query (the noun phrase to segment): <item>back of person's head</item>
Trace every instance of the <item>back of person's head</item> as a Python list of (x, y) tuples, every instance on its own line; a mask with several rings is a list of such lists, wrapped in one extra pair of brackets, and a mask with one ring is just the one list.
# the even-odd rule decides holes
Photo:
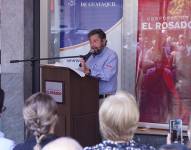
[(106, 39), (106, 35), (104, 31), (101, 29), (95, 29), (91, 30), (88, 34), (88, 38), (89, 38), (94, 35), (97, 34), (98, 34), (99, 38), (103, 40), (104, 39)]
[(81, 145), (75, 140), (71, 138), (67, 137), (63, 137), (58, 139), (57, 139), (51, 142), (44, 147), (43, 150), (81, 150), (83, 149)]
[(163, 145), (158, 149), (161, 150), (188, 150), (188, 149), (185, 145), (181, 144), (165, 144), (167, 145)]
[(3, 111), (4, 101), (4, 97), (5, 93), (4, 93), (3, 89), (0, 88), (0, 115)]
[(34, 94), (28, 98), (25, 102), (25, 104), (23, 110), (23, 114), (26, 126), (34, 135), (36, 139), (36, 143), (37, 143), (34, 148), (34, 150), (40, 150), (41, 148), (41, 146), (40, 145), (42, 140), (54, 127), (57, 120), (57, 105), (53, 98), (51, 96), (44, 93), (39, 93), (41, 92)]
[(139, 110), (135, 99), (131, 94), (122, 92), (118, 92), (117, 94), (107, 97), (102, 104), (99, 111), (99, 116), (100, 130), (104, 138), (114, 141), (128, 141), (132, 139), (137, 128), (139, 119)]

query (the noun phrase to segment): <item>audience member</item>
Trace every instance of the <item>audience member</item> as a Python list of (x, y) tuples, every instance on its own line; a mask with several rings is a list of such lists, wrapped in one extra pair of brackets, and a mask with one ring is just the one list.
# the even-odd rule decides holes
[[(4, 137), (4, 133), (0, 131), (0, 149), (3, 150), (12, 150), (14, 148), (15, 144), (13, 141)], [(5, 110), (4, 101), (4, 95), (5, 95), (3, 90), (0, 88), (0, 118), (2, 114)]]
[(90, 150), (97, 149), (95, 150), (113, 149), (118, 150), (127, 149), (136, 150), (134, 149), (145, 150), (149, 150), (153, 149), (154, 150), (155, 148), (151, 146), (142, 145), (137, 143), (133, 140), (132, 139), (137, 128), (139, 119), (139, 110), (136, 102), (134, 97), (132, 95), (123, 93), (124, 92), (119, 92), (115, 95), (112, 95), (106, 98), (102, 105), (101, 106), (99, 112), (99, 116), (100, 130), (104, 139), (107, 139), (103, 141), (103, 142), (92, 147), (87, 147), (83, 148), (86, 150)]
[(71, 138), (67, 137), (63, 137), (61, 138), (54, 140), (56, 141), (51, 142), (44, 147), (43, 150), (81, 150), (83, 149), (81, 145), (75, 140)]
[(56, 136), (52, 133), (54, 133), (54, 128), (57, 121), (57, 107), (56, 103), (52, 97), (44, 93), (38, 93), (34, 94), (26, 100), (23, 110), (23, 115), (25, 122), (26, 126), (31, 133), (33, 133), (33, 136), (29, 138), (23, 143), (16, 146), (14, 150), (41, 150), (41, 146), (42, 147), (48, 143), (56, 139)]

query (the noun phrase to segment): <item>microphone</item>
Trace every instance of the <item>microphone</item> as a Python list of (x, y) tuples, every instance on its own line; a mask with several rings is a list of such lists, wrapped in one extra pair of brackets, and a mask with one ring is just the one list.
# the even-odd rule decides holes
[[(92, 48), (87, 54), (82, 56), (82, 57), (84, 60), (86, 62), (90, 56), (94, 53), (94, 50)], [(80, 62), (79, 67), (81, 67), (82, 66)]]
[(21, 61), (18, 60), (11, 60), (10, 63), (17, 63)]
[(87, 54), (83, 56), (84, 61), (86, 62), (90, 56), (94, 53), (94, 50), (92, 48)]

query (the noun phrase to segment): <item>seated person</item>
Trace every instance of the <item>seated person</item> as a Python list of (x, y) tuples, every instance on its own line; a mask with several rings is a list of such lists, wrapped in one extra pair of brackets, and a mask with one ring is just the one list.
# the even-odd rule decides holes
[(43, 150), (81, 150), (83, 149), (79, 143), (75, 140), (71, 138), (67, 137), (63, 137), (61, 138), (54, 140), (56, 141), (51, 142), (44, 147)]
[[(0, 130), (0, 149), (5, 150), (12, 150), (14, 148), (15, 144), (13, 141), (4, 137), (4, 132), (3, 134)], [(3, 90), (0, 88), (0, 118), (2, 114), (5, 110), (4, 101), (4, 95), (5, 95)]]
[(25, 123), (27, 128), (33, 135), (33, 136), (28, 139), (23, 143), (18, 145), (13, 149), (15, 150), (41, 150), (41, 147), (54, 140), (57, 138), (53, 133), (54, 133), (54, 128), (57, 121), (57, 107), (56, 103), (52, 97), (44, 93), (36, 93), (29, 97), (25, 102), (23, 110), (23, 114)]
[(105, 139), (103, 142), (92, 147), (85, 147), (84, 150), (92, 150), (94, 149), (99, 150), (103, 150), (107, 149), (110, 150), (114, 149), (117, 150), (128, 149), (135, 150), (133, 149), (146, 150), (155, 150), (155, 148), (151, 146), (149, 146), (138, 144), (134, 141), (132, 139), (137, 128), (139, 119), (139, 110), (136, 102), (134, 97), (130, 94), (127, 94), (120, 92), (115, 95), (112, 95), (106, 98), (104, 102), (102, 104), (99, 111), (99, 118), (100, 130), (104, 139)]

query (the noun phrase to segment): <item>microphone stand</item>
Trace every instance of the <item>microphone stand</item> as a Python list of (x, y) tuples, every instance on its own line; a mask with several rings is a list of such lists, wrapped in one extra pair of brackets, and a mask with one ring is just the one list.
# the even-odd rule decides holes
[(10, 60), (10, 63), (14, 63), (25, 62), (29, 62), (27, 61), (32, 62), (46, 60), (52, 60), (59, 59), (72, 58), (78, 58), (79, 57), (83, 58), (86, 56), (82, 55), (77, 55), (79, 56), (71, 56), (57, 57), (43, 58), (33, 58), (33, 57), (29, 59), (17, 60)]
[(83, 58), (87, 56), (85, 55), (80, 55), (76, 56), (71, 56), (57, 57), (43, 58), (33, 58), (33, 57), (29, 59), (15, 60), (10, 60), (10, 63), (14, 63), (25, 62), (23, 63), (27, 62), (31, 62), (32, 68), (32, 93), (34, 93), (39, 92), (35, 89), (41, 89), (36, 87), (35, 86), (35, 80), (36, 82), (35, 78), (36, 80), (35, 75), (36, 77), (35, 72), (35, 63), (36, 61), (51, 60), (59, 59), (74, 58), (80, 58), (78, 57)]

